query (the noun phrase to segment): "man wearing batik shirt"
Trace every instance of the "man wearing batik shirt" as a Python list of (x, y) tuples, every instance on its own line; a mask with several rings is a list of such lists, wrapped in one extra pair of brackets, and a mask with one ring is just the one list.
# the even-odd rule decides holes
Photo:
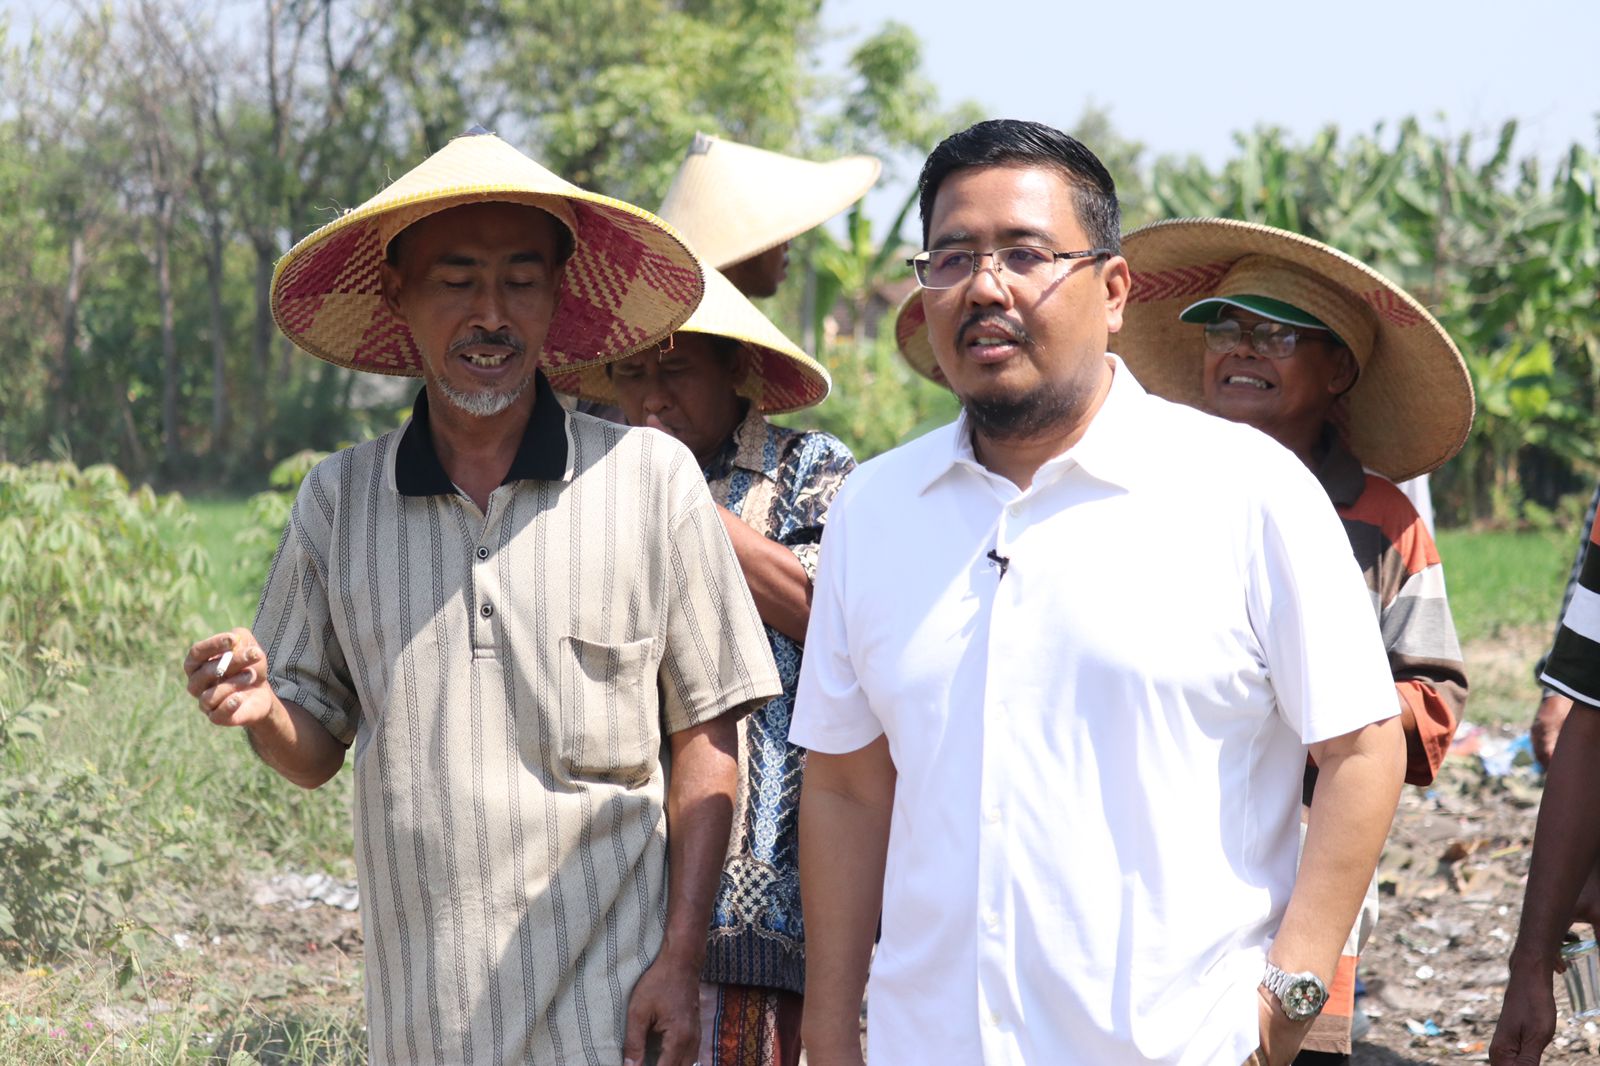
[[(1260, 429), (1297, 455), (1317, 477), (1337, 510), (1368, 585), (1388, 656), (1407, 742), (1407, 783), (1430, 784), (1448, 749), (1465, 702), (1467, 684), (1436, 545), (1414, 507), (1394, 482), (1433, 470), (1457, 451), (1472, 421), (1472, 399), (1463, 363), (1444, 329), (1391, 282), (1336, 250), (1287, 231), (1213, 218), (1153, 224), (1128, 235), (1123, 245), (1134, 281), (1117, 348), (1150, 391)], [(1303, 1043), (1298, 1066), (1346, 1062), (1351, 1050), (1356, 962), (1378, 913), (1375, 878), (1330, 990), (1329, 1000)], [(1310, 804), (1317, 769), (1307, 769), (1306, 802)]]
[(821, 402), (829, 390), (828, 374), (779, 331), (717, 271), (709, 270), (705, 300), (667, 346), (555, 382), (557, 388), (621, 407), (629, 424), (662, 430), (688, 445), (699, 461), (770, 638), (784, 692), (741, 723), (741, 792), (707, 946), (702, 994), (700, 1066), (792, 1066), (797, 1063), (805, 961), (797, 856), (797, 805), (805, 753), (786, 742), (810, 609), (811, 587), (827, 508), (855, 461), (844, 444), (826, 433), (793, 430), (770, 424), (765, 414), (797, 410)]
[(1600, 773), (1595, 772), (1600, 760), (1600, 551), (1595, 551), (1596, 531), (1591, 528), (1589, 550), (1540, 681), (1574, 701), (1551, 759), (1539, 814), (1519, 933), (1510, 958), (1510, 980), (1489, 1054), (1494, 1066), (1534, 1066), (1554, 1034), (1553, 975), (1560, 964), (1562, 939), (1574, 917), (1581, 887), (1600, 859)]

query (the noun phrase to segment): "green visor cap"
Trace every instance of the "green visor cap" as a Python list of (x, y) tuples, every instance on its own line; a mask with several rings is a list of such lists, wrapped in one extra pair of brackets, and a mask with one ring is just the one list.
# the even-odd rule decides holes
[(1328, 331), (1338, 345), (1344, 342), (1322, 321), (1294, 306), (1285, 302), (1264, 296), (1241, 294), (1224, 297), (1207, 298), (1190, 305), (1179, 314), (1179, 321), (1204, 324), (1216, 321), (1225, 308), (1235, 306), (1254, 313), (1266, 319), (1291, 325)]

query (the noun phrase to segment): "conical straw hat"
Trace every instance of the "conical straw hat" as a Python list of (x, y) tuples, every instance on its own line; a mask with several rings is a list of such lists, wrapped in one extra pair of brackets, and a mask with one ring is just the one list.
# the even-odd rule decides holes
[(504, 201), (540, 207), (565, 224), (575, 238), (540, 361), (546, 371), (624, 356), (668, 337), (698, 303), (703, 290), (702, 268), (679, 235), (654, 215), (632, 205), (581, 189), (561, 179), (493, 134), (476, 130), (453, 140), (371, 199), (302, 239), (276, 265), (270, 303), (279, 328), (300, 348), (335, 365), (381, 374), (421, 376), (421, 360), (407, 324), (392, 313), (382, 298), (378, 271), (390, 240), (407, 226), (434, 213), (471, 203)]
[(723, 269), (773, 248), (827, 221), (864, 196), (880, 175), (881, 163), (871, 156), (852, 156), (825, 163), (813, 162), (697, 133), (658, 213), (681, 232), (709, 266)]
[[(765, 415), (812, 407), (826, 398), (832, 386), (828, 371), (796, 345), (717, 270), (707, 270), (705, 298), (679, 331), (727, 337), (742, 343), (753, 355), (750, 369), (739, 389)], [(619, 400), (605, 366), (594, 365), (551, 375), (551, 386), (558, 392), (613, 405)]]
[(922, 298), (923, 291), (920, 286), (909, 292), (899, 307), (894, 324), (895, 337), (898, 350), (905, 362), (919, 375), (938, 384), (949, 387), (940, 370), (930, 342)]
[(1110, 344), (1151, 393), (1201, 408), (1204, 344), (1199, 326), (1180, 321), (1180, 314), (1200, 300), (1227, 295), (1262, 296), (1292, 304), (1328, 325), (1352, 351), (1361, 369), (1356, 383), (1335, 408), (1333, 416), (1354, 456), (1365, 466), (1398, 482), (1434, 470), (1454, 455), (1465, 442), (1474, 414), (1474, 396), (1468, 372), (1452, 339), (1421, 304), (1378, 272), (1342, 252), (1300, 235), (1259, 224), (1219, 219), (1182, 219), (1148, 224), (1123, 238), (1123, 252), (1133, 276), (1122, 329)]

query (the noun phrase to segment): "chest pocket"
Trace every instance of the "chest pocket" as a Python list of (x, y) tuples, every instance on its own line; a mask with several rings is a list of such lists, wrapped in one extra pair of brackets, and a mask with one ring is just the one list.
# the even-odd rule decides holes
[(574, 779), (601, 779), (633, 787), (648, 781), (655, 767), (660, 743), (655, 679), (652, 672), (654, 638), (619, 644), (604, 644), (567, 636), (560, 640), (561, 741), (563, 758)]

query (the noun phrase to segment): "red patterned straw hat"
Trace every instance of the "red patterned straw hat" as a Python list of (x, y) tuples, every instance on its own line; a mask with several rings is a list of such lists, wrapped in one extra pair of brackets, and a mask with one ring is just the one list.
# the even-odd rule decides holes
[(897, 313), (894, 326), (897, 348), (905, 362), (919, 375), (948, 388), (931, 346), (922, 298), (923, 292), (920, 286), (911, 290), (902, 302)]
[(680, 230), (707, 264), (721, 270), (768, 250), (811, 230), (849, 207), (869, 190), (880, 175), (881, 163), (871, 156), (851, 156), (822, 164), (697, 133), (658, 213)]
[(1467, 369), (1451, 338), (1427, 310), (1404, 290), (1356, 259), (1302, 235), (1253, 223), (1219, 219), (1180, 219), (1149, 224), (1123, 237), (1123, 253), (1132, 271), (1132, 287), (1121, 330), (1110, 344), (1151, 393), (1201, 408), (1204, 343), (1198, 326), (1179, 317), (1198, 302), (1220, 297), (1261, 297), (1291, 305), (1328, 326), (1351, 350), (1361, 370), (1356, 383), (1337, 404), (1332, 415), (1353, 455), (1365, 466), (1397, 482), (1432, 471), (1453, 456), (1465, 442), (1474, 415), (1474, 396)]
[(337, 365), (380, 374), (421, 376), (422, 363), (408, 326), (390, 311), (381, 295), (379, 268), (392, 237), (432, 213), (476, 202), (505, 201), (540, 207), (565, 224), (575, 238), (539, 364), (548, 371), (618, 358), (664, 339), (685, 320), (701, 298), (704, 282), (700, 264), (671, 226), (636, 206), (580, 189), (552, 173), (493, 134), (476, 129), (454, 139), (374, 197), (302, 239), (277, 263), (270, 296), (274, 317), (281, 330), (302, 350)]
[[(727, 337), (742, 343), (754, 356), (750, 369), (739, 389), (764, 415), (804, 409), (822, 402), (832, 389), (828, 371), (797, 346), (717, 270), (706, 270), (705, 298), (679, 331)], [(556, 391), (615, 406), (619, 401), (605, 366), (595, 365), (551, 374), (551, 385)]]

